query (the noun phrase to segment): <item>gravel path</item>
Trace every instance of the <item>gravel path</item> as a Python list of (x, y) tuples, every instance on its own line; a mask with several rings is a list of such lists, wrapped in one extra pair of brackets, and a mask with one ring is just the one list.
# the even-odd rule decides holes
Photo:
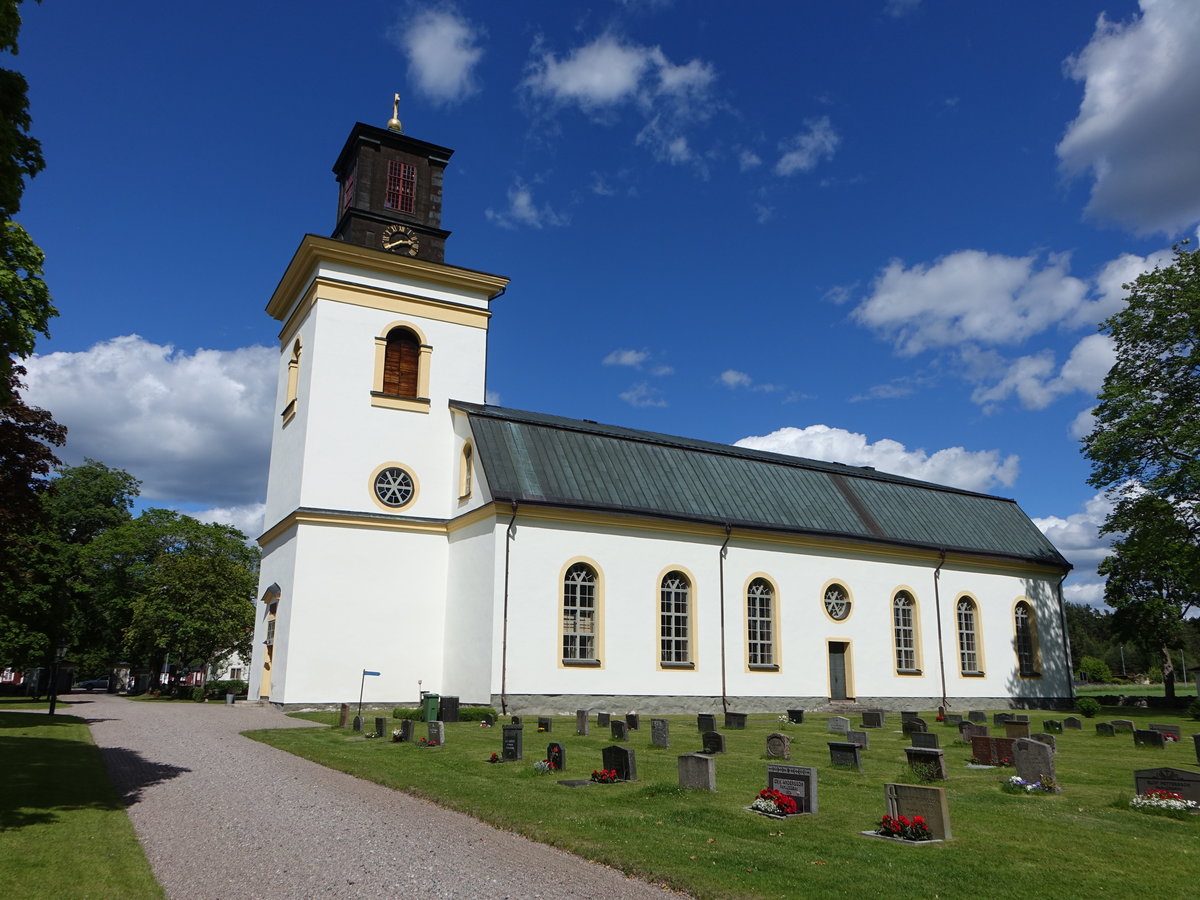
[(627, 878), (618, 872), (481, 823), (469, 817), (332, 770), (242, 737), (238, 732), (253, 728), (314, 727), (269, 708), (245, 705), (144, 703), (101, 694), (72, 697), (69, 712), (86, 718), (157, 877), (169, 897), (181, 900), (332, 897), (348, 898), (445, 897), (528, 898), (663, 898), (679, 895)]

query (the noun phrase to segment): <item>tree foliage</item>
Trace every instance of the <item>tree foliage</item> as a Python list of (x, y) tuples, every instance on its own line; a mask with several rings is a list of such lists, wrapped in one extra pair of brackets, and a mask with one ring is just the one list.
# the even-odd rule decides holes
[[(35, 176), (45, 165), (39, 142), (30, 134), (31, 120), (27, 99), (28, 85), (21, 73), (0, 67), (0, 407), (7, 406), (12, 396), (11, 372), (13, 356), (26, 357), (32, 354), (37, 334), (49, 336), (48, 322), (56, 313), (43, 277), (44, 255), (24, 229), (12, 219), (18, 213), (27, 178)], [(17, 38), (21, 21), (18, 0), (0, 0), (0, 51), (18, 52)]]
[(1172, 264), (1141, 275), (1127, 286), (1128, 303), (1100, 326), (1113, 340), (1116, 357), (1097, 399), (1094, 430), (1084, 439), (1084, 452), (1092, 462), (1091, 485), (1108, 490), (1116, 504), (1101, 532), (1120, 536), (1098, 571), (1107, 577), (1105, 600), (1115, 611), (1114, 623), (1119, 636), (1160, 652), (1167, 696), (1173, 696), (1173, 669), (1169, 650), (1182, 638), (1182, 625), (1200, 592), (1200, 252), (1186, 250), (1186, 242), (1176, 246)]

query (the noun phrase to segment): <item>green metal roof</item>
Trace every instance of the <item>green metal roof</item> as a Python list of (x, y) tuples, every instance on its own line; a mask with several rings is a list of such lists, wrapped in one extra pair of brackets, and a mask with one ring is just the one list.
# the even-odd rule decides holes
[(856, 467), (491, 406), (455, 402), (450, 405), (468, 414), (478, 458), (496, 500), (632, 514), (913, 547), (1001, 556), (1069, 569), (1067, 562), (1014, 501)]

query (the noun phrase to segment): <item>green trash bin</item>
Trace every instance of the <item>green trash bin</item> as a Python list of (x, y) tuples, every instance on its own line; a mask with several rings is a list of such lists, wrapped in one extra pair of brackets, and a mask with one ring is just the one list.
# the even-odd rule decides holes
[(423, 721), (427, 722), (438, 721), (440, 702), (440, 695), (435, 693), (424, 693), (422, 699)]

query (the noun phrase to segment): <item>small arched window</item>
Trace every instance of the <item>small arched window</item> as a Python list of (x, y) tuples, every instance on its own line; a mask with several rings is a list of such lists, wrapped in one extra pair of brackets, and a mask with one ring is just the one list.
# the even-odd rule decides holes
[(967, 597), (959, 598), (956, 608), (958, 637), (960, 660), (960, 670), (963, 675), (977, 675), (982, 673), (978, 652), (977, 615), (976, 605), (973, 600)]
[(747, 623), (748, 665), (753, 666), (774, 666), (774, 591), (772, 586), (765, 578), (755, 578), (747, 588)]
[(459, 490), (459, 499), (469, 498), (472, 492), (473, 445), (469, 442), (463, 445), (460, 461)]
[(408, 328), (398, 327), (391, 330), (387, 336), (384, 357), (382, 393), (388, 395), (414, 398), (418, 396), (418, 381), (420, 361), (420, 339)]
[(1015, 646), (1018, 664), (1018, 674), (1023, 677), (1035, 677), (1040, 674), (1037, 664), (1037, 645), (1036, 622), (1033, 610), (1027, 602), (1022, 600), (1017, 603), (1014, 609)]
[(902, 590), (895, 594), (893, 600), (893, 620), (896, 670), (902, 673), (919, 673), (917, 658), (917, 635), (915, 615), (915, 600), (909, 592)]
[(672, 570), (664, 576), (660, 585), (660, 662), (665, 663), (686, 664), (691, 662), (690, 646), (691, 642), (690, 614), (691, 590), (690, 580), (683, 572)]
[(577, 563), (569, 568), (564, 578), (562, 607), (563, 613), (563, 661), (593, 660), (597, 659), (596, 638), (596, 615), (597, 609), (596, 596), (597, 576), (592, 567), (584, 563)]

